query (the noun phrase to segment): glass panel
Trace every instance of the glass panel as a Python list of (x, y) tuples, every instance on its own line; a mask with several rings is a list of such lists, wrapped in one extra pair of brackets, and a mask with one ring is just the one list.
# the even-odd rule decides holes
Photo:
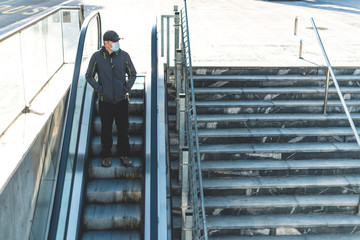
[(76, 92), (76, 99), (74, 113), (74, 118), (72, 123), (72, 127), (67, 164), (61, 207), (59, 220), (56, 239), (64, 239), (66, 225), (68, 217), (68, 211), (70, 200), (71, 187), (74, 175), (74, 171), (76, 159), (76, 154), (78, 146), (79, 130), (82, 112), (83, 99), (87, 83), (85, 77), (84, 77), (86, 69), (88, 65), (87, 63), (92, 54), (97, 50), (98, 46), (97, 42), (98, 40), (98, 33), (96, 18), (93, 18), (88, 27), (85, 40), (82, 60), (80, 75), (78, 85)]
[(0, 68), (1, 66), (0, 75), (0, 134), (2, 134), (5, 130), (16, 117), (23, 109), (25, 105), (24, 98), (24, 91), (21, 67), (21, 59), (19, 56), (21, 55), (21, 51), (20, 47), (13, 47), (15, 46), (19, 46), (20, 42), (19, 34), (15, 34), (15, 35), (1, 42), (0, 43)]
[[(63, 33), (64, 55), (64, 62), (67, 63), (74, 63), (75, 61), (75, 54), (76, 54), (79, 32), (80, 25), (79, 20), (79, 11), (74, 11), (65, 10), (61, 11), (63, 22)], [(76, 41), (73, 40), (76, 39)]]
[[(59, 68), (63, 63), (62, 38), (61, 17), (60, 11), (47, 18), (47, 24), (45, 41), (46, 45), (47, 73), (47, 79), (49, 79)], [(79, 29), (76, 30), (79, 31)]]
[[(97, 22), (95, 21), (91, 21), (89, 24), (87, 31), (87, 36), (85, 40), (83, 56), (82, 57), (82, 62), (87, 61), (89, 60), (93, 53), (97, 50), (98, 46), (98, 39)], [(82, 67), (84, 67), (83, 72), (86, 72), (87, 64), (82, 64)]]
[(47, 29), (47, 19), (44, 20), (20, 32), (21, 47), (22, 53), (21, 55), (22, 59), (22, 64), (25, 89), (25, 97), (26, 105), (29, 105), (30, 101), (36, 94), (43, 85), (42, 83), (46, 81), (47, 72), (46, 59), (46, 47), (45, 36)]

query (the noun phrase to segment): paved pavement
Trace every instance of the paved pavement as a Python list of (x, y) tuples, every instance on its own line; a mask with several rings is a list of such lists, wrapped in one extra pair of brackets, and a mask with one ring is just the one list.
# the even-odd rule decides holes
[[(360, 66), (359, 52), (360, 48), (360, 42), (356, 36), (360, 36), (360, 1), (354, 0), (343, 1), (333, 0), (269, 1), (263, 0), (188, 0), (189, 24), (193, 62), (193, 66), (317, 66), (326, 65), (310, 21), (313, 16), (332, 66)], [(152, 1), (140, 0), (110, 0), (100, 2), (96, 0), (83, 0), (82, 3), (89, 6), (86, 10), (99, 9), (102, 15), (103, 25), (103, 30), (114, 29), (125, 38), (121, 43), (121, 47), (129, 52), (140, 72), (147, 71), (150, 59), (150, 31), (156, 15), (171, 14), (173, 9), (173, 4), (183, 8), (183, 0), (156, 0)], [(299, 43), (301, 39), (303, 43), (303, 59), (299, 59)], [(298, 16), (298, 31), (296, 37), (294, 34), (295, 16)]]

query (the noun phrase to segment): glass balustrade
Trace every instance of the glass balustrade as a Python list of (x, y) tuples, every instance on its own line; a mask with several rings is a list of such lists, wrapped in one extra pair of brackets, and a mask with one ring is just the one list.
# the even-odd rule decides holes
[(31, 102), (43, 87), (60, 68), (66, 63), (73, 63), (75, 59), (75, 55), (80, 28), (79, 13), (79, 9), (59, 9), (53, 11), (49, 15), (39, 19), (15, 32), (10, 35), (0, 36), (0, 106), (0, 135), (4, 132), (20, 113), (31, 106)]

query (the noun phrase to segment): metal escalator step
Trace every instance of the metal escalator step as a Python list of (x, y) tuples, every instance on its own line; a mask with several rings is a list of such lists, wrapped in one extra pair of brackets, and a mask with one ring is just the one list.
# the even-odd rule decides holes
[(100, 240), (118, 239), (129, 240), (142, 240), (140, 231), (89, 231), (84, 233), (81, 239), (84, 240), (95, 240), (93, 239)]
[(133, 163), (132, 167), (125, 167), (121, 161), (119, 157), (112, 157), (112, 163), (111, 167), (106, 168), (102, 166), (102, 158), (91, 158), (88, 168), (88, 177), (91, 179), (98, 178), (102, 179), (115, 178), (141, 178), (143, 171), (143, 161), (140, 159), (142, 158), (134, 157), (131, 158)]
[[(140, 154), (142, 149), (143, 142), (143, 138), (140, 136), (130, 136), (129, 138), (131, 153)], [(92, 152), (95, 156), (99, 156), (101, 152), (101, 140), (100, 136), (96, 136), (92, 138), (91, 145)], [(117, 138), (115, 137), (113, 137), (113, 141), (112, 154), (115, 155), (116, 153), (116, 144)]]
[(337, 214), (296, 214), (292, 215), (273, 215), (251, 216), (209, 216), (206, 218), (207, 222), (207, 226), (208, 230), (215, 229), (245, 229), (250, 228), (254, 229), (267, 228), (277, 228), (284, 227), (282, 228), (321, 227), (350, 227), (360, 225), (360, 216), (353, 215)]
[[(134, 114), (141, 114), (143, 112), (144, 102), (143, 98), (140, 98), (134, 97), (130, 99), (129, 106), (129, 115)], [(97, 103), (96, 101), (95, 106), (95, 112), (97, 116), (99, 113), (98, 101)]]
[[(141, 116), (136, 116), (130, 115), (129, 118), (129, 133), (131, 134), (138, 133), (136, 134), (141, 134), (143, 130), (143, 117)], [(99, 116), (95, 116), (97, 117), (94, 117), (93, 126), (93, 130), (95, 135), (100, 135), (101, 133), (101, 121)], [(117, 128), (114, 121), (112, 130), (113, 134), (113, 135), (117, 135)]]
[(141, 209), (139, 204), (88, 204), (85, 208), (83, 217), (83, 221), (85, 229), (92, 230), (106, 230), (125, 229), (127, 230), (140, 229), (141, 219)]
[(94, 203), (131, 203), (129, 202), (137, 203), (141, 202), (141, 197), (142, 183), (140, 179), (96, 179), (88, 182), (86, 189), (86, 198), (87, 202)]

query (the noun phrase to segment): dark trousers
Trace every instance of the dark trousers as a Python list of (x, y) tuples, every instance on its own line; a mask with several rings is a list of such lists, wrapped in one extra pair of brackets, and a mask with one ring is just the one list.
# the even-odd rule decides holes
[(113, 123), (115, 118), (115, 122), (117, 129), (117, 137), (118, 135), (117, 144), (117, 151), (120, 156), (130, 156), (130, 149), (128, 131), (129, 126), (128, 113), (128, 100), (123, 100), (118, 103), (109, 103), (101, 101), (99, 103), (99, 112), (101, 120), (101, 133), (102, 157), (111, 157), (111, 149), (113, 144), (112, 131)]

